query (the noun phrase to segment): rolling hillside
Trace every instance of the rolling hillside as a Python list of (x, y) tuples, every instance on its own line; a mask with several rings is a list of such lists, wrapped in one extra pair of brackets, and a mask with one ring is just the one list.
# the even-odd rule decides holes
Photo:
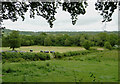
[[(71, 35), (82, 34), (86, 33), (87, 34), (96, 34), (102, 32), (100, 31), (96, 32), (94, 31), (88, 32), (90, 31), (82, 31), (76, 32), (78, 31), (74, 32), (76, 31), (72, 32), (68, 31), (69, 32), (65, 31), (56, 31), (52, 32), (52, 31), (49, 32), (44, 32), (45, 31), (42, 32), (42, 30), (41, 32), (37, 32), (27, 31), (20, 31), (20, 34), (25, 35), (38, 35), (42, 33), (43, 33), (43, 32), (46, 33), (47, 34), (66, 34)], [(6, 35), (7, 35), (14, 30), (6, 29), (4, 31), (5, 36)], [(114, 32), (107, 32), (110, 33), (117, 33), (115, 34), (119, 33), (116, 31), (112, 31)]]

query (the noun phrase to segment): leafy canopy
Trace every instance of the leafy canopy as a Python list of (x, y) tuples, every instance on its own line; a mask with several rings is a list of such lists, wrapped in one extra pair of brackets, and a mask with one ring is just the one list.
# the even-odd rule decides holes
[[(76, 2), (72, 2), (72, 0), (64, 0), (63, 2), (60, 0), (55, 0), (54, 2), (52, 1), (46, 2), (44, 1), (43, 3), (43, 0), (39, 0), (39, 2), (30, 2), (32, 1), (24, 2), (26, 1), (22, 2), (19, 1), (15, 2), (2, 2), (2, 18), (5, 19), (9, 19), (13, 21), (17, 21), (19, 15), (23, 20), (23, 22), (25, 18), (24, 16), (27, 11), (31, 12), (30, 13), (30, 18), (35, 18), (36, 14), (38, 16), (40, 16), (46, 19), (52, 29), (53, 25), (53, 22), (56, 20), (55, 15), (57, 12), (57, 8), (62, 7), (62, 10), (70, 13), (72, 21), (72, 23), (74, 26), (76, 22), (78, 18), (77, 18), (80, 14), (84, 15), (86, 13), (86, 9), (88, 5), (87, 0), (76, 0)], [(96, 2), (95, 5), (95, 9), (98, 10), (103, 17), (103, 21), (101, 22), (108, 22), (112, 20), (112, 18), (111, 18), (113, 13), (117, 7), (118, 2), (112, 2), (105, 0), (107, 1), (101, 2)]]
[(21, 46), (21, 42), (20, 38), (19, 33), (18, 31), (13, 31), (8, 37), (8, 39), (9, 47), (13, 49), (14, 51), (14, 48), (19, 48)]

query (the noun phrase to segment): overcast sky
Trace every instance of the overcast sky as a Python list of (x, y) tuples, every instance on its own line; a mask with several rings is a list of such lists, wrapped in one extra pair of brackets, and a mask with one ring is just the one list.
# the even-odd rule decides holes
[(78, 19), (75, 25), (72, 25), (71, 17), (69, 13), (64, 11), (63, 12), (61, 8), (60, 7), (57, 11), (56, 17), (56, 21), (54, 21), (54, 23), (53, 28), (50, 28), (50, 27), (46, 20), (43, 18), (39, 16), (36, 16), (35, 19), (33, 19), (29, 18), (29, 14), (28, 12), (25, 16), (25, 20), (23, 22), (22, 19), (18, 19), (18, 21), (14, 22), (13, 22), (10, 20), (5, 20), (3, 23), (7, 30), (8, 29), (16, 30), (27, 31), (36, 31), (34, 32), (41, 31), (103, 31), (104, 29), (108, 31), (118, 31), (118, 9), (116, 10), (115, 11), (112, 17), (112, 21), (107, 23), (106, 22), (106, 26), (105, 28), (105, 24), (101, 22), (103, 18), (102, 17), (98, 12), (98, 11), (95, 10), (95, 2), (88, 2), (88, 6), (89, 5), (86, 10), (86, 14), (84, 15), (80, 15), (79, 14)]

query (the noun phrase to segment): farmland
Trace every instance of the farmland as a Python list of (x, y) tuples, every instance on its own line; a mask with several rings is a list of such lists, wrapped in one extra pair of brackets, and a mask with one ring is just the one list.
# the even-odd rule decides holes
[[(117, 82), (118, 80), (118, 51), (116, 50), (107, 50), (103, 48), (105, 50), (103, 50), (99, 52), (94, 51), (96, 52), (89, 53), (85, 55), (79, 55), (70, 57), (66, 57), (59, 59), (52, 58), (51, 60), (47, 60), (43, 61), (42, 60), (38, 61), (31, 61), (13, 62), (6, 62), (4, 63), (2, 68), (3, 72), (3, 82)], [(40, 48), (42, 50), (54, 50), (54, 49), (58, 52), (62, 53), (67, 52), (71, 50), (72, 51), (87, 51), (83, 48), (79, 47), (56, 47), (50, 46), (52, 47), (38, 46), (30, 46), (26, 47), (22, 47), (15, 50), (30, 51), (28, 50), (32, 48), (35, 52), (39, 52)], [(9, 50), (9, 48), (4, 48), (3, 46), (3, 50)], [(97, 48), (100, 49), (102, 49), (101, 48)], [(97, 51), (99, 51), (98, 49)]]
[[(2, 37), (2, 52), (3, 50), (2, 54), (2, 76), (3, 82), (118, 82), (118, 44), (119, 38), (118, 40), (118, 35), (113, 33), (105, 33), (89, 34), (91, 35), (85, 34), (74, 35), (68, 34), (52, 34), (44, 33), (44, 32), (39, 35), (20, 35), (18, 31), (13, 31), (13, 32), (9, 34)], [(41, 51), (54, 51), (54, 53), (50, 53), (40, 52)], [(30, 50), (34, 50), (31, 53)]]
[[(46, 50), (51, 51), (62, 52), (60, 53), (64, 52), (73, 51), (86, 50), (82, 47), (69, 47), (55, 46), (23, 46), (19, 48), (16, 48), (16, 50), (20, 51), (24, 51), (29, 52), (31, 48), (32, 49), (33, 49), (34, 52), (40, 52), (41, 50), (46, 51)], [(12, 50), (8, 47), (2, 47), (2, 50), (5, 51)], [(104, 50), (104, 48), (102, 47), (92, 47), (95, 48), (98, 50)]]
[[(66, 47), (52, 46), (23, 46), (19, 48), (16, 48), (16, 50), (21, 51), (25, 51), (29, 52), (31, 48), (32, 49), (33, 49), (34, 52), (40, 52), (42, 50), (46, 51), (46, 50), (50, 51), (63, 52), (72, 51), (85, 50), (84, 48), (80, 47)], [(2, 50), (5, 51), (10, 50), (9, 47), (3, 47)]]

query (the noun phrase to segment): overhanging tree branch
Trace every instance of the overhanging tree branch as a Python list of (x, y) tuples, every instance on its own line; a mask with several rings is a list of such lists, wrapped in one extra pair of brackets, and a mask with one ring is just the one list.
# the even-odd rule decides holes
[[(40, 16), (46, 19), (52, 29), (53, 25), (53, 22), (56, 20), (55, 15), (58, 12), (55, 10), (61, 6), (63, 11), (69, 12), (71, 16), (72, 22), (72, 23), (74, 26), (78, 18), (77, 17), (82, 14), (83, 16), (86, 12), (85, 8), (89, 5), (88, 4), (87, 1), (82, 0), (78, 0), (78, 2), (71, 2), (68, 0), (64, 0), (64, 2), (56, 0), (54, 1), (56, 2), (44, 2), (41, 0), (38, 1), (40, 2), (29, 2), (31, 1), (27, 2), (2, 2), (2, 18), (5, 19), (9, 19), (13, 21), (17, 21), (19, 15), (23, 20), (24, 22), (25, 16), (24, 18), (25, 13), (29, 10), (30, 14), (30, 18), (35, 18), (36, 14), (38, 16)], [(103, 16), (103, 21), (101, 22), (108, 22), (112, 20), (112, 14), (114, 13), (115, 9), (117, 9), (118, 2), (108, 2), (107, 0), (104, 2), (96, 2), (95, 5), (95, 9), (101, 13), (99, 14)]]

